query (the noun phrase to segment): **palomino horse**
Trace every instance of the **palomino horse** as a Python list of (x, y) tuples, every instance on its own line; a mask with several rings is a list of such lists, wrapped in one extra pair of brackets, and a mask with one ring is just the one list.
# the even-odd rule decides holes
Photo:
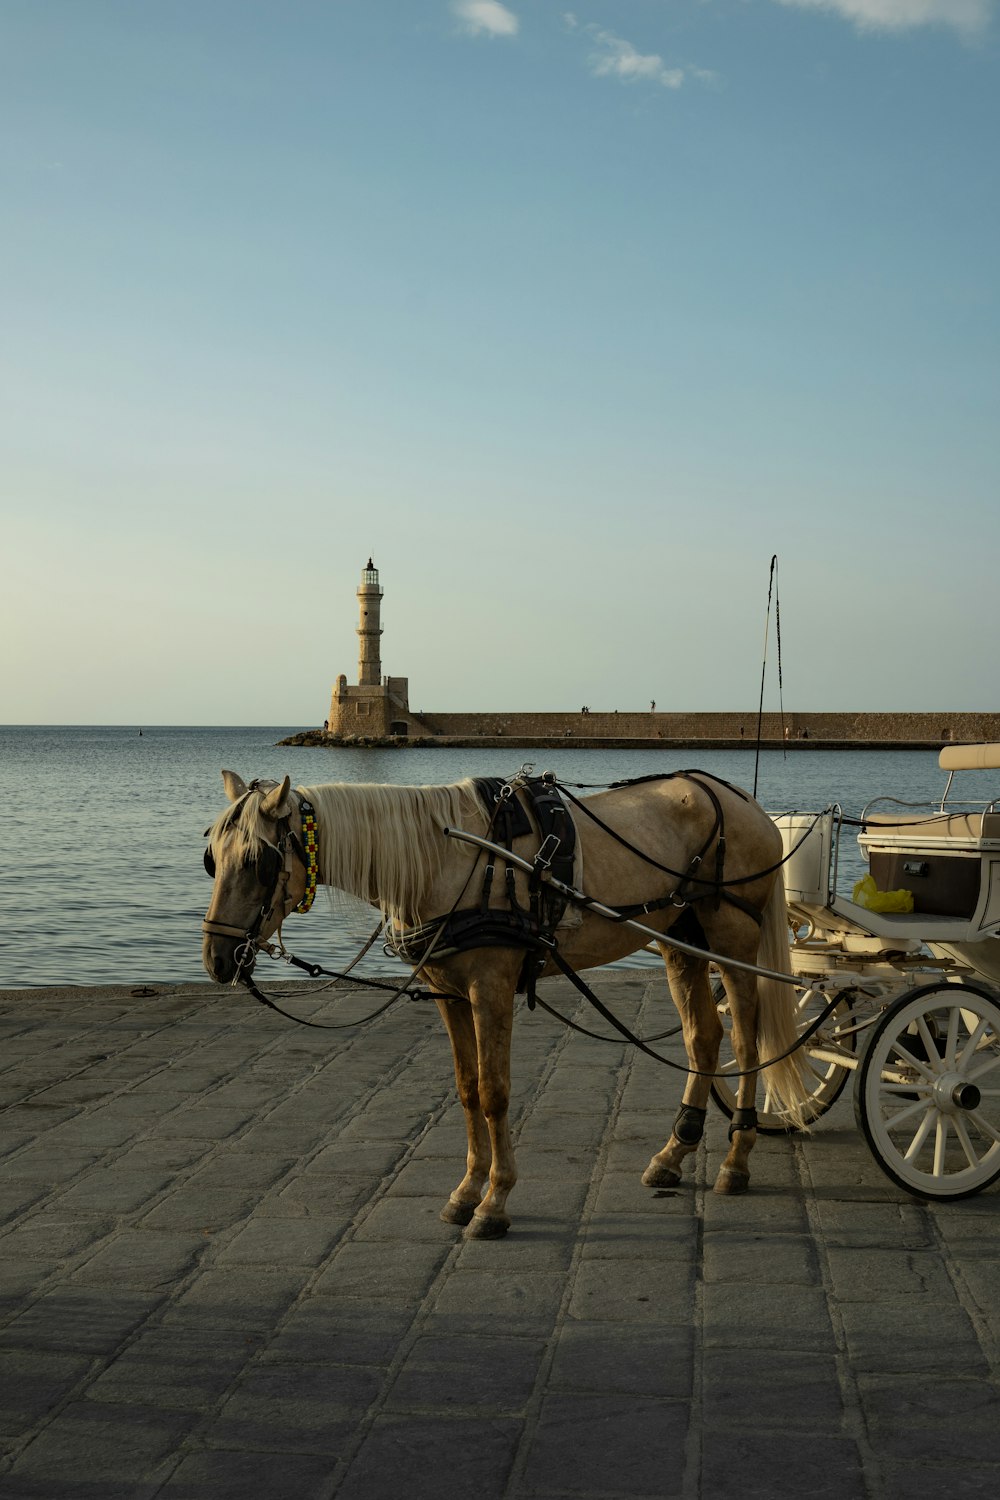
[[(222, 772), (231, 805), (210, 828), (206, 863), (216, 879), (204, 925), (203, 962), (212, 979), (225, 983), (240, 977), (255, 941), (265, 941), (302, 899), (308, 885), (302, 805), (312, 804), (319, 881), (378, 905), (391, 933), (424, 928), (460, 907), (481, 904), (484, 851), (445, 835), (446, 827), (485, 837), (492, 826), (472, 780), (442, 787), (331, 784), (291, 789), (289, 781), (244, 783), (233, 771)], [(660, 934), (673, 927), (711, 954), (788, 974), (789, 952), (779, 833), (768, 815), (746, 794), (702, 773), (682, 773), (618, 786), (576, 802), (577, 849), (588, 897), (615, 910), (653, 907), (641, 920)], [(525, 961), (524, 946), (500, 943), (427, 956), (421, 975), (431, 986), (451, 1041), (456, 1079), (468, 1131), (467, 1170), (442, 1211), (444, 1221), (465, 1226), (466, 1238), (497, 1238), (510, 1227), (505, 1204), (517, 1177), (507, 1119), (514, 998)], [(743, 1192), (749, 1183), (749, 1157), (756, 1140), (755, 1093), (760, 1060), (777, 1059), (768, 1070), (769, 1087), (791, 1120), (801, 1124), (805, 1091), (795, 1054), (781, 1058), (796, 1042), (793, 987), (723, 965), (735, 1057), (741, 1074), (729, 1148), (715, 1184), (717, 1193)], [(709, 984), (709, 960), (660, 943), (673, 999), (680, 1015), (690, 1069), (680, 1109), (668, 1142), (652, 1159), (642, 1179), (648, 1187), (672, 1186), (679, 1181), (683, 1159), (698, 1145), (723, 1030)], [(589, 909), (570, 908), (570, 919), (556, 933), (561, 958), (574, 971), (605, 965), (643, 947), (646, 937)], [(522, 909), (530, 905), (529, 879), (521, 872), (495, 879), (484, 901), (491, 915), (508, 910), (511, 888)], [(535, 832), (513, 839), (512, 852), (530, 860), (539, 847)]]

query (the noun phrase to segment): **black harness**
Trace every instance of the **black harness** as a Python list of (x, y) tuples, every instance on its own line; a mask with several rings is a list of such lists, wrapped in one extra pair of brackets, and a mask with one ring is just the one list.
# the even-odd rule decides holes
[(576, 851), (576, 825), (554, 782), (544, 777), (525, 779), (518, 784), (521, 798), (511, 784), (499, 778), (478, 778), (473, 784), (488, 816), (491, 841), (511, 852), (515, 841), (536, 832), (540, 843), (534, 858), (535, 873), (530, 880), (528, 906), (518, 900), (513, 866), (505, 863), (502, 875), (506, 907), (490, 906), (497, 871), (494, 855), (488, 855), (477, 905), (448, 913), (412, 928), (388, 932), (387, 952), (416, 964), (432, 953), (435, 960), (480, 947), (524, 948), (525, 958), (517, 985), (518, 993), (529, 992), (529, 1003), (534, 1004), (534, 983), (556, 945), (555, 934), (569, 901), (542, 879), (549, 872), (564, 885), (572, 886)]
[[(514, 867), (504, 863), (505, 907), (490, 905), (496, 878), (495, 855), (488, 854), (478, 904), (390, 934), (386, 952), (417, 965), (425, 956), (439, 959), (480, 947), (522, 948), (526, 952), (517, 983), (517, 993), (527, 993), (529, 1009), (536, 1005), (535, 985), (549, 958), (565, 973), (555, 934), (569, 901), (544, 879), (549, 873), (563, 885), (573, 887), (577, 837), (577, 825), (552, 774), (520, 781), (517, 788), (498, 778), (479, 778), (473, 784), (490, 818), (490, 842), (512, 852), (514, 841), (538, 830), (539, 846), (534, 858), (527, 907), (517, 899)], [(706, 792), (714, 808), (713, 827), (685, 871), (675, 871), (643, 853), (594, 814), (585, 803), (567, 793), (570, 801), (620, 844), (678, 882), (667, 895), (618, 909), (617, 920), (623, 922), (673, 906), (681, 913), (674, 925), (678, 937), (708, 951), (707, 939), (692, 904), (711, 897), (716, 907), (725, 899), (762, 924), (762, 912), (745, 899), (724, 888), (725, 835), (723, 806), (713, 787), (699, 775), (683, 772), (639, 779), (643, 781), (685, 776)], [(712, 877), (698, 873), (714, 842), (716, 851)]]
[[(612, 789), (661, 780), (686, 779), (699, 787), (712, 803), (714, 816), (711, 830), (684, 872), (676, 871), (654, 859), (607, 825), (583, 801), (567, 791), (568, 799), (607, 834), (641, 860), (677, 880), (676, 888), (664, 897), (620, 909), (620, 920), (626, 920), (671, 906), (688, 910), (692, 903), (711, 895), (716, 911), (722, 901), (735, 906), (753, 919), (760, 926), (763, 920), (761, 910), (732, 891), (731, 886), (745, 881), (726, 882), (724, 874), (726, 846), (724, 810), (711, 782), (716, 781), (746, 800), (746, 794), (722, 779), (705, 772), (682, 771), (656, 774), (612, 783)], [(710, 878), (698, 873), (715, 840), (715, 875)], [(772, 871), (767, 870), (753, 873), (748, 879), (753, 880)], [(700, 931), (700, 924), (691, 912), (695, 927)]]
[[(530, 1010), (538, 1003), (535, 986), (549, 958), (624, 1039), (666, 1066), (701, 1077), (735, 1077), (743, 1074), (707, 1073), (682, 1066), (656, 1052), (605, 1007), (560, 954), (554, 933), (570, 900), (584, 908), (595, 903), (573, 890), (577, 827), (551, 772), (539, 778), (482, 778), (473, 783), (489, 815), (489, 841), (511, 853), (514, 841), (533, 832), (532, 821), (517, 795), (518, 789), (530, 808), (541, 839), (530, 874), (528, 907), (517, 901), (513, 866), (504, 862), (508, 910), (488, 906), (496, 870), (491, 852), (478, 905), (409, 929), (388, 929), (387, 952), (416, 964), (413, 973), (368, 1020), (373, 1019), (405, 993), (411, 998), (454, 999), (452, 994), (410, 990), (423, 962), (480, 947), (524, 948), (525, 956), (516, 990), (527, 995)], [(682, 941), (709, 953), (707, 940), (693, 904), (713, 897), (715, 907), (727, 900), (762, 925), (761, 911), (726, 887), (747, 883), (780, 868), (784, 859), (769, 869), (727, 882), (724, 877), (725, 836), (723, 807), (709, 781), (717, 781), (744, 797), (745, 793), (709, 773), (663, 773), (614, 783), (615, 788), (648, 781), (686, 778), (702, 788), (711, 800), (715, 815), (711, 831), (685, 872), (673, 871), (630, 843), (567, 790), (566, 797), (620, 844), (648, 864), (678, 881), (668, 895), (602, 915), (619, 923), (672, 905), (682, 913), (670, 928)], [(261, 927), (271, 914), (289, 846), (308, 869), (310, 854), (290, 827), (290, 819), (281, 819), (276, 845), (265, 845), (258, 855), (255, 874), (266, 892), (256, 918), (247, 930), (204, 919), (203, 931), (244, 939), (236, 954), (237, 978), (263, 1005), (300, 1024), (327, 1029), (343, 1028), (295, 1018), (259, 991), (251, 978)], [(693, 1145), (700, 1136), (706, 1111), (682, 1104), (675, 1127), (679, 1141)], [(789, 1055), (818, 1030), (841, 999), (837, 993), (791, 1049), (759, 1066), (767, 1067)], [(728, 1134), (756, 1128), (756, 1110), (736, 1109)], [(347, 978), (282, 952), (287, 961), (315, 977)], [(714, 840), (717, 846), (713, 879), (697, 873)], [(352, 982), (382, 990), (394, 987), (355, 975)], [(215, 877), (215, 859), (210, 847), (203, 858), (208, 875)], [(300, 794), (301, 813), (314, 816), (313, 806)], [(570, 889), (565, 895), (548, 884), (548, 875)], [(242, 798), (225, 826), (239, 817)], [(309, 894), (297, 909), (308, 910)], [(377, 938), (378, 928), (362, 952)]]
[[(522, 786), (522, 794), (538, 829), (540, 841), (534, 862), (539, 870), (547, 870), (563, 884), (573, 886), (576, 849), (576, 827), (572, 816), (554, 782), (544, 777), (526, 779)], [(515, 839), (532, 834), (533, 828), (526, 807), (511, 791), (510, 786), (499, 778), (481, 778), (473, 782), (478, 796), (490, 815), (493, 841), (512, 851)], [(567, 906), (566, 898), (534, 881), (531, 890), (530, 913), (543, 928), (555, 929)], [(495, 868), (491, 859), (486, 870), (478, 909), (487, 912)], [(514, 891), (513, 868), (506, 864), (505, 875), (508, 903), (512, 911), (520, 911)]]

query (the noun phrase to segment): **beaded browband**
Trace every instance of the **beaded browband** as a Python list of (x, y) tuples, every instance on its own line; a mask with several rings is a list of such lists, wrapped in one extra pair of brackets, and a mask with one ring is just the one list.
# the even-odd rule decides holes
[(300, 809), (302, 824), (302, 840), (304, 848), (304, 861), (306, 868), (306, 889), (302, 899), (295, 908), (296, 913), (306, 914), (310, 909), (315, 899), (318, 879), (318, 868), (315, 809), (307, 799), (301, 798)]

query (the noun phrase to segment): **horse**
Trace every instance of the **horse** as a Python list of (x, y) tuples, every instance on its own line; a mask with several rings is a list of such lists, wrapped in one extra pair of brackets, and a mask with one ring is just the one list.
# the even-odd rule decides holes
[[(277, 933), (288, 914), (311, 900), (309, 877), (375, 905), (405, 954), (408, 934), (440, 934), (441, 919), (466, 901), (478, 914), (466, 923), (466, 944), (425, 943), (419, 976), (430, 985), (450, 1040), (468, 1140), (467, 1169), (441, 1211), (442, 1220), (463, 1227), (465, 1238), (500, 1238), (511, 1225), (506, 1204), (517, 1175), (508, 1123), (511, 1042), (515, 1002), (529, 960), (536, 974), (572, 973), (611, 963), (646, 945), (648, 937), (588, 906), (571, 903), (548, 942), (530, 952), (501, 926), (505, 913), (528, 910), (545, 870), (533, 881), (521, 867), (445, 831), (488, 839), (494, 819), (471, 778), (446, 787), (334, 783), (292, 788), (289, 780), (244, 782), (234, 771), (222, 771), (229, 806), (211, 825), (205, 858), (215, 886), (203, 926), (203, 963), (213, 981), (236, 982), (252, 968), (254, 946)], [(725, 964), (726, 959), (790, 976), (789, 937), (781, 867), (782, 839), (771, 818), (748, 794), (702, 772), (640, 778), (572, 801), (577, 857), (589, 902), (642, 915), (656, 939), (681, 1023), (689, 1070), (671, 1135), (641, 1176), (648, 1188), (674, 1187), (702, 1136), (712, 1075), (718, 1068), (723, 1029), (709, 979), (709, 955), (719, 964), (731, 1018), (731, 1041), (740, 1076), (728, 1150), (714, 1185), (716, 1193), (745, 1192), (756, 1131), (755, 1100), (759, 1063), (768, 1058), (767, 1085), (791, 1124), (803, 1124), (807, 1091), (797, 1057), (793, 985)], [(529, 807), (526, 831), (510, 840), (513, 860), (530, 862), (541, 837)], [(485, 862), (504, 871), (483, 890), (474, 878)], [(505, 794), (524, 805), (525, 789), (512, 777)], [(678, 949), (665, 940), (673, 928), (688, 940)], [(488, 938), (477, 938), (477, 918), (493, 924)]]

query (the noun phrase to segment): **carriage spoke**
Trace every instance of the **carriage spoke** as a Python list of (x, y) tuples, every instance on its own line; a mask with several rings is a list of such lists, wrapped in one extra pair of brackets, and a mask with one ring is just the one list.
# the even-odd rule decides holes
[(951, 1009), (949, 1014), (947, 1034), (944, 1057), (945, 1066), (953, 1069), (956, 1065), (955, 1059), (958, 1040), (958, 1028), (960, 1017), (960, 1009), (956, 1006)]
[(820, 1061), (816, 1060), (810, 1051), (803, 1051), (803, 1075), (808, 1074), (814, 1081), (816, 1086), (821, 1085), (828, 1075), (830, 1065), (822, 1066)]
[(945, 1170), (945, 1154), (947, 1142), (948, 1124), (948, 1116), (938, 1113), (937, 1118), (934, 1149), (933, 1174), (937, 1178), (943, 1175)]
[(925, 1061), (916, 1057), (905, 1048), (897, 1038), (893, 1045), (893, 1050), (897, 1058), (908, 1066), (916, 1070), (920, 1076), (932, 1082), (936, 1074), (936, 1070), (928, 1065)]
[(942, 1060), (938, 1050), (938, 1040), (928, 1026), (924, 1016), (919, 1016), (916, 1022), (918, 1035), (924, 1047), (931, 1072), (936, 1073), (941, 1071)]
[(995, 1143), (1000, 1143), (1000, 1129), (989, 1120), (978, 1110), (969, 1111), (968, 1117), (974, 1124), (983, 1136), (990, 1138)]
[(988, 1017), (981, 1017), (975, 1029), (971, 1034), (959, 1057), (956, 1061), (956, 1068), (960, 1069), (964, 1066), (966, 1059), (977, 1051), (985, 1038), (990, 1028)]
[(978, 1165), (979, 1155), (974, 1148), (968, 1133), (964, 1120), (959, 1116), (954, 1116), (951, 1121), (956, 1135), (961, 1145), (969, 1166), (974, 1167)]
[(1000, 1055), (995, 1055), (978, 1067), (966, 1069), (966, 1077), (971, 1081), (977, 1081), (991, 1072), (1000, 1065)]
[(911, 1161), (915, 1160), (925, 1141), (935, 1120), (935, 1110), (928, 1108), (920, 1125), (904, 1155), (904, 1160)]
[(903, 1122), (923, 1110), (933, 1114), (934, 1107), (926, 1096), (912, 1102), (903, 1109), (891, 1114), (886, 1112), (884, 1117), (886, 1125), (889, 1130), (894, 1130)]

